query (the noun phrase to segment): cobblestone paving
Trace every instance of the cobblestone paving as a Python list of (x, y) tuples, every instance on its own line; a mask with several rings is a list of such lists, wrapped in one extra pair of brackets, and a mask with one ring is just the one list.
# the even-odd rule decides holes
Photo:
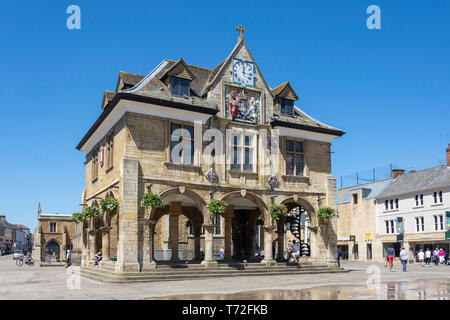
[[(368, 267), (372, 270), (379, 270), (379, 281), (385, 288), (390, 283), (400, 283), (415, 282), (415, 286), (422, 281), (447, 283), (450, 279), (450, 266), (433, 266), (429, 268), (412, 264), (408, 265), (408, 272), (402, 272), (400, 262), (396, 261), (393, 272), (389, 272), (381, 263), (344, 262), (341, 266), (352, 271), (348, 273), (338, 274), (322, 274), (286, 276), (231, 277), (197, 280), (121, 284), (109, 283), (101, 283), (83, 278), (79, 281), (80, 285), (77, 289), (77, 281), (76, 269), (72, 268), (72, 276), (64, 267), (32, 267), (25, 265), (21, 267), (16, 266), (11, 256), (0, 257), (0, 299), (142, 299), (187, 294), (192, 297), (201, 294), (227, 294), (260, 290), (291, 290), (308, 289), (329, 286), (366, 286), (368, 278), (375, 273), (367, 273)], [(365, 292), (360, 292), (360, 296), (364, 298)], [(329, 296), (332, 300), (334, 295)]]

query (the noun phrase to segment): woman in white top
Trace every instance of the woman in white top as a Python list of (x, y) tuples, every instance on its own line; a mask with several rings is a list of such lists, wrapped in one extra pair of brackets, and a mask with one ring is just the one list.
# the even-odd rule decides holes
[(425, 253), (425, 263), (427, 267), (430, 267), (431, 257), (432, 253), (428, 247)]
[(420, 249), (420, 252), (417, 254), (418, 258), (419, 261), (422, 266), (424, 266), (423, 262), (424, 263), (425, 252), (424, 254), (423, 249)]

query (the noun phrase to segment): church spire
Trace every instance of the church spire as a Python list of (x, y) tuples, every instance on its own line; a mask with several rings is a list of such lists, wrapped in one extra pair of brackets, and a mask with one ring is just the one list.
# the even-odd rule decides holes
[(241, 24), (235, 29), (240, 32), (239, 36), (238, 37), (238, 42), (241, 42), (239, 41), (244, 40), (244, 38), (243, 34), (245, 31), (245, 29), (244, 29), (242, 24)]
[(38, 207), (38, 215), (39, 217), (42, 212), (41, 206), (39, 202)]

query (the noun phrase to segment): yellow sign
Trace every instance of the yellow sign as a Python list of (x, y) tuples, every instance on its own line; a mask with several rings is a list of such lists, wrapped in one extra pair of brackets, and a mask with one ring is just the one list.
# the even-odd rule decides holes
[(366, 232), (365, 237), (365, 241), (371, 241), (373, 240), (372, 233), (370, 232)]

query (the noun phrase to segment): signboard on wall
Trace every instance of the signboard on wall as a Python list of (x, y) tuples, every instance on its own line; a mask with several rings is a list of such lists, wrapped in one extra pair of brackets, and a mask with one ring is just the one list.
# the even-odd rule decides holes
[(350, 235), (349, 237), (349, 241), (353, 241), (354, 243), (355, 239), (355, 235)]
[(447, 231), (450, 231), (450, 211), (448, 211), (446, 212), (447, 226)]

